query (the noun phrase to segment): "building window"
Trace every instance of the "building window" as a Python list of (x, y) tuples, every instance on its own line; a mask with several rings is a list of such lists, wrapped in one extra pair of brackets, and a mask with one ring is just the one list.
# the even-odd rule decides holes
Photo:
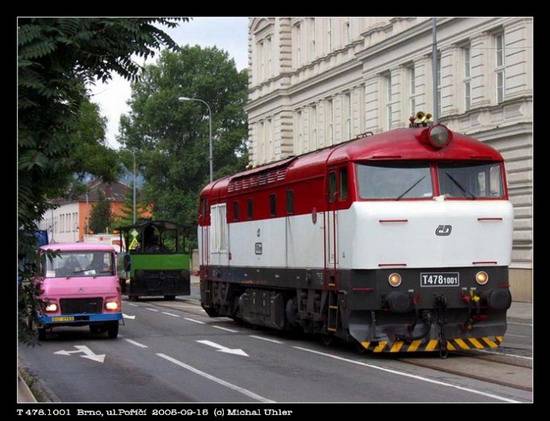
[(247, 215), (248, 219), (253, 219), (253, 199), (249, 198), (247, 201)]
[(333, 101), (334, 100), (331, 99), (327, 100), (327, 105), (326, 109), (327, 133), (328, 145), (332, 145), (334, 142), (334, 123), (333, 125), (334, 118)]
[(289, 214), (293, 214), (294, 212), (294, 198), (293, 191), (291, 190), (287, 190), (286, 195), (286, 199), (287, 213)]
[(345, 139), (342, 140), (347, 140), (351, 138), (352, 134), (351, 129), (351, 117), (352, 113), (351, 106), (351, 94), (348, 92), (344, 94), (343, 101), (343, 106), (344, 128), (344, 133)]
[(275, 217), (277, 213), (276, 212), (276, 194), (270, 194), (269, 198), (270, 212), (270, 216)]
[(347, 44), (351, 43), (351, 38), (350, 23), (350, 19), (348, 18), (346, 22), (344, 24), (344, 40), (346, 41), (346, 45)]
[(316, 21), (315, 17), (310, 19), (311, 35), (311, 49), (310, 53), (311, 57), (311, 61), (313, 61), (316, 57), (317, 56), (316, 51)]
[(266, 69), (266, 73), (265, 78), (267, 79), (271, 77), (272, 73), (272, 61), (271, 40), (272, 42), (271, 37), (267, 37), (269, 38), (266, 38), (265, 47), (265, 58), (267, 62)]
[(302, 110), (298, 111), (297, 110), (296, 127), (296, 139), (295, 150), (295, 154), (300, 155), (303, 151), (303, 143), (302, 122)]
[(415, 95), (416, 91), (415, 80), (415, 69), (414, 64), (413, 64), (408, 67), (408, 72), (407, 70), (408, 75), (409, 93), (409, 104), (410, 114), (411, 116), (415, 115), (416, 110)]
[(77, 232), (78, 230), (78, 215), (77, 213), (73, 213), (73, 220), (74, 228), (74, 232)]
[(386, 107), (386, 117), (387, 121), (386, 122), (388, 130), (391, 129), (392, 125), (392, 80), (391, 73), (387, 73), (384, 79), (385, 79)]
[(500, 33), (495, 35), (496, 55), (496, 91), (497, 103), (501, 103), (503, 101), (505, 86), (504, 79), (505, 81), (505, 61), (504, 38), (504, 33)]
[(469, 46), (463, 48), (464, 66), (464, 97), (465, 111), (470, 110), (471, 106), (471, 50)]

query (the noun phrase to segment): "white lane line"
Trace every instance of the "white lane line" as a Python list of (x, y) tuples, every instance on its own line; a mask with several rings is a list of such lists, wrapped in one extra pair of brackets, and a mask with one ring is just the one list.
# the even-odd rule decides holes
[(531, 336), (522, 335), (518, 335), (514, 334), (506, 333), (506, 337), (510, 336), (515, 337), (528, 338)]
[(148, 348), (148, 346), (132, 340), (130, 339), (125, 338), (125, 342), (126, 341), (132, 344), (141, 348)]
[(154, 312), (159, 312), (159, 310), (153, 308), (147, 307), (146, 306), (146, 310), (148, 310)]
[(309, 349), (296, 346), (293, 346), (293, 348), (325, 356), (339, 360), (375, 369), (394, 374), (419, 380), (443, 386), (450, 387), (476, 394), (511, 403), (519, 403), (519, 401), (476, 390), (431, 379), (424, 377), (403, 372), (357, 361)]
[(255, 400), (262, 402), (275, 403), (275, 401), (268, 399), (257, 394), (247, 389), (238, 386), (221, 379), (188, 365), (165, 354), (160, 353), (156, 353), (156, 355), (177, 365), (183, 368), (228, 388), (238, 392)]
[(239, 333), (239, 331), (215, 325), (212, 325), (212, 327), (222, 330), (227, 331), (233, 333)]
[(251, 337), (257, 339), (274, 343), (280, 344), (284, 344), (284, 342), (272, 339), (259, 336), (253, 335), (248, 335)]
[(162, 314), (168, 315), (170, 316), (179, 318), (181, 316), (172, 313), (166, 312), (162, 312)]
[(184, 319), (195, 323), (202, 324), (206, 324), (205, 322), (189, 318), (184, 318)]
[(527, 323), (523, 323), (507, 321), (507, 324), (523, 326), (528, 326), (532, 327), (534, 325), (532, 324)]
[(133, 303), (127, 302), (125, 302), (125, 305), (129, 305), (135, 307), (139, 307), (139, 305)]
[(531, 357), (524, 356), (518, 355), (505, 353), (499, 352), (494, 352), (487, 350), (479, 350), (479, 349), (476, 351), (496, 355), (501, 355), (513, 357), (517, 358), (521, 358), (530, 360), (534, 359)]

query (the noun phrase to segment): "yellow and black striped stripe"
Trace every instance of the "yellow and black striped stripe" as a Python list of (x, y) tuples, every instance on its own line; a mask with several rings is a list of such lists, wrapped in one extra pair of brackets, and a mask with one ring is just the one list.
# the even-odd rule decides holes
[[(402, 341), (396, 341), (392, 343), (387, 341), (366, 341), (360, 342), (365, 349), (376, 353), (383, 352), (397, 353), (395, 352), (427, 352), (439, 350), (439, 339), (430, 339), (428, 340), (415, 340), (409, 343)], [(464, 338), (456, 338), (447, 340), (447, 350), (452, 351), (491, 348), (497, 348), (503, 342), (504, 336), (494, 336), (496, 337)]]

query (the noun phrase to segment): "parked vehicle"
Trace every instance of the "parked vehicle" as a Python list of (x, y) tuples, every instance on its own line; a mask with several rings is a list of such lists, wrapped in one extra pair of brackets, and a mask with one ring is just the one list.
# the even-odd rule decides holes
[(118, 256), (119, 268), (118, 272), (122, 293), (127, 294), (130, 300), (136, 300), (140, 297), (147, 296), (163, 296), (168, 300), (173, 300), (178, 295), (190, 295), (190, 252), (185, 244), (184, 227), (168, 221), (154, 221), (146, 220), (130, 226), (120, 227), (120, 237), (121, 251)]
[[(39, 284), (41, 305), (37, 316), (39, 339), (46, 339), (46, 331), (51, 331), (54, 327), (65, 326), (81, 326), (88, 325), (92, 333), (106, 333), (109, 338), (116, 338), (119, 330), (119, 322), (122, 318), (121, 299), (120, 288), (117, 277), (115, 251), (112, 246), (97, 244), (73, 243), (71, 244), (52, 244), (40, 247), (41, 259), (41, 276), (36, 279)], [(49, 255), (48, 251), (54, 251), (54, 256)]]

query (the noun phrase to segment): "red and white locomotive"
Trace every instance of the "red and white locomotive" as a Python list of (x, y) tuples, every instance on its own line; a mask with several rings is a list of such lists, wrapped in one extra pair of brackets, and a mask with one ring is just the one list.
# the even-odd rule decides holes
[(506, 327), (506, 312), (511, 304), (507, 269), (511, 258), (513, 210), (508, 197), (503, 158), (497, 151), (482, 142), (449, 130), (443, 125), (421, 126), (411, 123), (411, 127), (368, 136), (262, 166), (214, 181), (201, 191), (198, 230), (202, 306), (210, 316), (226, 316), (277, 329), (296, 329), (357, 342), (373, 352), (403, 352), (495, 348), (502, 342)]

